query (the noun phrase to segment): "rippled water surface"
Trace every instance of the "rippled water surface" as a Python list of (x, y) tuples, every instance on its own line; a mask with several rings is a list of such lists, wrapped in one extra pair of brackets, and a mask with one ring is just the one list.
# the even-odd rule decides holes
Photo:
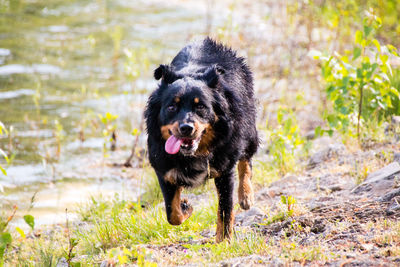
[[(65, 208), (72, 209), (73, 203), (86, 201), (90, 196), (117, 194), (134, 198), (145, 189), (140, 187), (145, 172), (139, 167), (129, 171), (116, 167), (112, 167), (112, 163), (123, 163), (135, 138), (129, 134), (135, 128), (140, 128), (142, 113), (148, 94), (156, 85), (152, 78), (152, 71), (156, 65), (167, 61), (194, 35), (201, 35), (205, 29), (204, 9), (191, 6), (177, 5), (148, 1), (41, 1), (0, 1), (0, 119), (9, 130), (9, 135), (0, 137), (0, 147), (11, 157), (11, 164), (0, 161), (7, 169), (8, 176), (0, 175), (0, 200), (5, 208), (18, 204), (20, 214), (27, 213), (33, 196), (33, 208), (28, 212), (34, 215), (38, 224), (65, 221)], [(104, 127), (97, 116), (107, 112), (117, 115), (118, 146), (115, 152), (103, 151), (103, 144), (108, 141), (101, 135)], [(143, 135), (138, 141), (143, 144)]]

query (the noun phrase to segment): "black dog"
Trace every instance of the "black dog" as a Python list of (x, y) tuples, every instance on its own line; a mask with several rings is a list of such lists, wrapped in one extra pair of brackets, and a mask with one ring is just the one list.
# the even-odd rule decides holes
[(204, 183), (207, 178), (214, 178), (219, 200), (217, 230), (217, 243), (231, 236), (234, 221), (233, 206), (234, 168), (238, 161), (239, 186), (238, 191), (240, 206), (244, 209), (249, 209), (254, 200), (251, 178), (251, 159), (258, 147), (258, 140), (255, 122), (255, 106), (252, 74), (243, 57), (238, 57), (234, 51), (206, 37), (204, 41), (187, 46), (180, 51), (170, 65), (161, 65), (153, 72), (156, 80), (162, 79), (158, 87), (150, 96), (145, 112), (148, 136), (148, 148), (150, 162), (156, 172), (164, 197), (168, 222), (173, 225), (179, 225), (191, 215), (193, 209), (186, 199), (181, 200), (180, 196), (184, 187), (192, 187)]

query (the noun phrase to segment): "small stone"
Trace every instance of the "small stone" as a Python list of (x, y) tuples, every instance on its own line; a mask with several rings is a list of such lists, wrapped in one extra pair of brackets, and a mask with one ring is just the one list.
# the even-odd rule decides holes
[(395, 126), (399, 126), (400, 124), (400, 116), (392, 116), (391, 120), (391, 124)]
[(338, 184), (337, 185), (333, 185), (328, 188), (331, 192), (333, 192), (340, 191), (344, 189), (342, 185)]
[(311, 140), (315, 138), (315, 130), (310, 130), (312, 131), (308, 131), (305, 136), (305, 137), (307, 140)]

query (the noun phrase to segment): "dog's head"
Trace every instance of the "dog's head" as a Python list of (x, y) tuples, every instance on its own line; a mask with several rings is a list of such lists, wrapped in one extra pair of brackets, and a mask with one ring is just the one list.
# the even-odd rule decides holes
[[(223, 73), (223, 69), (217, 66), (213, 66), (189, 75), (180, 73), (173, 72), (168, 65), (161, 65), (154, 71), (154, 76), (157, 80), (161, 79), (161, 84), (155, 95), (153, 94), (150, 98), (149, 105), (146, 118), (150, 115), (149, 110), (152, 104), (159, 107), (153, 111), (158, 111), (158, 118), (153, 118), (158, 120), (158, 125), (161, 136), (165, 141), (165, 151), (170, 154), (182, 153), (184, 156), (207, 155), (209, 147), (214, 137), (214, 131), (213, 126), (217, 119), (216, 111), (214, 110), (216, 99), (216, 88)], [(149, 125), (149, 118), (147, 118), (148, 123)]]

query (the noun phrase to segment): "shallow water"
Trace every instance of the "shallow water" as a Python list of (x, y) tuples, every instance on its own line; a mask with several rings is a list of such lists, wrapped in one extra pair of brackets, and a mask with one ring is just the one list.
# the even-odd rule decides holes
[[(169, 5), (162, 1), (43, 1), (8, 0), (0, 2), (0, 119), (10, 131), (9, 136), (0, 137), (0, 147), (13, 159), (9, 166), (0, 158), (0, 164), (7, 167), (8, 176), (0, 175), (1, 203), (0, 208), (9, 208), (15, 204), (19, 205), (19, 214), (31, 213), (36, 219), (36, 224), (56, 223), (65, 221), (65, 208), (72, 210), (76, 202), (84, 202), (91, 196), (110, 196), (116, 193), (134, 199), (146, 188), (139, 188), (138, 177), (145, 178), (139, 169), (130, 172), (133, 179), (122, 169), (110, 167), (112, 163), (122, 163), (129, 154), (134, 137), (129, 134), (134, 128), (139, 128), (146, 99), (149, 93), (157, 84), (152, 78), (152, 71), (158, 64), (167, 62), (191, 37), (202, 34), (206, 28), (204, 14), (206, 8), (195, 8), (189, 5)], [(108, 157), (103, 156), (104, 139), (102, 133), (104, 128), (97, 116), (107, 112), (120, 116), (116, 122), (118, 137), (118, 147), (116, 152), (107, 151)], [(34, 195), (33, 208), (28, 209)], [(143, 134), (139, 144), (145, 144)]]

